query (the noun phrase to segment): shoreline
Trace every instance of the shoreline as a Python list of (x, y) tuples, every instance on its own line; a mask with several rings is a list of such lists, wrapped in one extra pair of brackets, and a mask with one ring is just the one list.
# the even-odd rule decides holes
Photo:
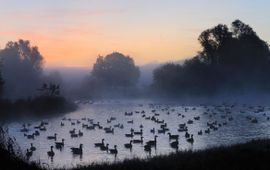
[[(241, 144), (236, 144), (229, 146), (225, 146), (215, 147), (203, 150), (193, 151), (181, 151), (167, 155), (156, 156), (146, 159), (142, 159), (136, 158), (128, 160), (124, 160), (119, 162), (113, 163), (106, 162), (100, 163), (93, 163), (88, 165), (78, 166), (69, 169), (74, 170), (103, 170), (107, 169), (118, 170), (161, 170), (165, 169), (169, 170), (184, 169), (193, 170), (202, 169), (212, 170), (220, 169), (218, 170), (229, 169), (260, 169), (265, 170), (270, 168), (269, 160), (270, 152), (270, 139), (257, 139)], [(45, 168), (41, 167), (37, 164), (26, 162), (22, 159), (15, 157), (11, 155), (5, 150), (1, 148), (0, 153), (5, 155), (1, 156), (8, 160), (5, 162), (6, 166), (11, 168), (15, 165), (20, 165), (20, 169), (34, 169), (38, 170)], [(58, 170), (62, 170), (67, 169), (63, 167), (61, 168), (55, 168)]]

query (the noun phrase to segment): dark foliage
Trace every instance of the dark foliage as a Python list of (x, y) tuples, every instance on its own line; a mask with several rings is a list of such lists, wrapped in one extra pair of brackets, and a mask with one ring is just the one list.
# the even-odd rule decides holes
[(24, 98), (35, 95), (35, 90), (41, 83), (42, 72), (43, 62), (43, 57), (40, 53), (37, 47), (32, 47), (29, 41), (21, 40), (15, 42), (8, 42), (4, 49), (0, 49), (0, 59), (2, 63), (2, 75), (5, 83), (4, 90), (4, 96), (7, 98), (17, 99), (18, 98)]
[(108, 94), (108, 95), (112, 94), (123, 93), (127, 92), (128, 89), (133, 88), (136, 84), (138, 80), (140, 74), (139, 69), (134, 63), (133, 59), (130, 57), (117, 52), (108, 55), (104, 57), (103, 56), (99, 56), (96, 61), (96, 62), (93, 67), (88, 84), (88, 88), (91, 94), (94, 95), (99, 95)]
[(0, 128), (0, 151), (1, 165), (1, 169), (16, 170), (36, 170), (40, 169), (41, 170), (41, 167), (33, 163), (27, 163), (23, 158), (18, 156), (18, 155), (20, 151), (15, 149), (16, 142), (11, 138), (7, 136), (7, 134), (3, 128), (1, 126)]
[(72, 111), (76, 109), (76, 105), (74, 103), (67, 100), (63, 97), (59, 96), (39, 96), (39, 97), (24, 99), (20, 99), (15, 101), (5, 100), (0, 100), (0, 104), (1, 112), (0, 117), (3, 118), (13, 118), (15, 115), (17, 119), (18, 118), (26, 116), (46, 117), (52, 115), (63, 113), (70, 111)]
[(162, 93), (178, 95), (181, 94), (211, 95), (220, 93), (229, 92), (233, 93), (238, 92), (240, 93), (248, 91), (270, 91), (270, 81), (269, 77), (270, 71), (270, 54), (269, 45), (264, 41), (260, 39), (250, 26), (245, 24), (239, 20), (235, 20), (232, 24), (230, 29), (225, 25), (220, 24), (201, 33), (198, 39), (202, 47), (202, 51), (200, 51), (196, 57), (185, 61), (183, 65), (168, 64), (160, 67), (155, 71), (153, 76), (154, 80), (153, 86)]

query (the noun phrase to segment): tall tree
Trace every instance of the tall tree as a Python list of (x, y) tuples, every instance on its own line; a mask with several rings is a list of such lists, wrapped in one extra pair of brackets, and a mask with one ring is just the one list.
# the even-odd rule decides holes
[(4, 96), (12, 98), (27, 97), (35, 94), (36, 87), (39, 87), (41, 79), (43, 63), (43, 57), (36, 46), (32, 47), (29, 41), (25, 40), (20, 40), (16, 42), (8, 42), (5, 48), (0, 51), (0, 58), (3, 62), (3, 78), (5, 82), (5, 87)]
[(108, 93), (112, 93), (117, 91), (130, 88), (135, 86), (138, 80), (140, 74), (139, 69), (135, 64), (133, 59), (130, 57), (117, 52), (114, 52), (104, 57), (102, 56), (98, 56), (98, 57), (95, 64), (94, 63), (93, 69), (90, 76), (90, 85), (92, 92), (99, 93), (105, 92)]

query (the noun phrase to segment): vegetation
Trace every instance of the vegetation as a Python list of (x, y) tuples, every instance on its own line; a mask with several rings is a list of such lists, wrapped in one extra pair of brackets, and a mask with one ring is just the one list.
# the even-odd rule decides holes
[(72, 111), (76, 109), (76, 105), (74, 103), (67, 100), (63, 97), (59, 96), (39, 96), (37, 97), (25, 99), (21, 99), (13, 101), (5, 99), (0, 100), (1, 115), (0, 113), (1, 120), (2, 119), (14, 118), (15, 115), (17, 119), (23, 117), (29, 116), (44, 117), (57, 114), (64, 113), (70, 111)]
[(154, 80), (153, 87), (160, 92), (164, 94), (175, 95), (211, 95), (221, 93), (223, 92), (240, 93), (244, 91), (251, 91), (259, 89), (262, 91), (270, 91), (270, 80), (268, 76), (270, 72), (270, 51), (269, 46), (265, 41), (261, 40), (253, 29), (239, 20), (235, 20), (232, 24), (230, 29), (225, 25), (220, 24), (201, 33), (199, 40), (203, 50), (199, 52), (197, 56), (185, 61), (184, 65), (174, 64), (166, 64), (156, 69), (153, 74)]
[[(55, 74), (44, 77), (43, 74), (43, 57), (40, 53), (37, 47), (32, 47), (29, 41), (24, 40), (20, 40), (17, 42), (8, 42), (5, 48), (0, 50), (1, 71), (0, 74), (0, 107), (1, 111), (0, 116), (2, 118), (8, 118), (14, 116), (27, 116), (31, 115), (36, 116), (46, 116), (52, 114), (65, 112), (73, 110), (76, 108), (75, 104), (67, 100), (62, 96), (60, 96), (60, 85), (52, 82), (58, 82), (59, 77), (55, 76)], [(51, 83), (43, 83), (42, 87), (38, 88), (44, 81)]]
[(22, 98), (26, 98), (35, 95), (36, 89), (42, 81), (43, 56), (40, 53), (37, 47), (32, 47), (29, 41), (20, 40), (17, 42), (8, 42), (5, 47), (5, 48), (0, 50), (0, 58), (2, 62), (2, 71), (3, 79), (5, 83), (3, 94), (5, 98), (15, 99)]
[(23, 156), (19, 157), (18, 155), (22, 155), (18, 148), (17, 150), (16, 148), (16, 144), (14, 140), (6, 135), (7, 134), (1, 126), (0, 129), (0, 149), (1, 167), (5, 168), (3, 169), (18, 170), (16, 169), (25, 170), (36, 170), (41, 169), (39, 166), (33, 163), (27, 163), (23, 158)]
[(157, 156), (152, 158), (146, 159), (138, 159), (126, 160), (122, 162), (112, 163), (93, 164), (88, 166), (81, 166), (73, 169), (76, 170), (103, 170), (107, 169), (116, 170), (143, 170), (162, 170), (166, 169), (170, 170), (187, 169), (191, 170), (195, 169), (208, 170), (214, 169), (212, 170), (220, 169), (218, 170), (237, 169), (253, 170), (255, 169), (266, 170), (270, 168), (270, 164), (268, 163), (270, 151), (270, 140), (256, 140), (243, 144), (239, 144), (231, 146), (223, 147), (218, 147), (210, 149), (199, 151), (189, 151), (179, 152), (164, 156)]
[(104, 57), (103, 56), (99, 56), (96, 61), (96, 62), (93, 67), (89, 80), (87, 84), (87, 89), (89, 89), (91, 95), (96, 96), (101, 96), (106, 94), (110, 95), (111, 94), (117, 94), (126, 93), (129, 89), (134, 87), (136, 84), (138, 80), (140, 74), (139, 70), (137, 66), (135, 66), (133, 59), (130, 57), (117, 52), (108, 55)]

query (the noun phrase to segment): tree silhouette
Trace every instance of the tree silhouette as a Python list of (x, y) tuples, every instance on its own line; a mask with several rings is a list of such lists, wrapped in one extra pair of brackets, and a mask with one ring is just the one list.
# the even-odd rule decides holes
[(40, 91), (43, 96), (59, 96), (60, 94), (60, 85), (51, 83), (50, 84), (44, 83), (43, 83), (42, 87), (36, 90)]
[(6, 97), (13, 98), (27, 97), (35, 94), (35, 90), (39, 85), (41, 81), (43, 62), (43, 58), (39, 51), (37, 47), (32, 47), (29, 41), (25, 40), (20, 40), (16, 42), (8, 42), (4, 49), (0, 50), (0, 58), (3, 62), (2, 72), (5, 83), (5, 88), (4, 93)]
[(123, 54), (116, 52), (114, 52), (104, 57), (102, 56), (98, 56), (98, 57), (91, 73), (89, 82), (91, 87), (92, 91), (102, 91), (104, 90), (111, 91), (112, 89), (117, 90), (123, 89), (135, 86), (138, 80), (140, 74), (137, 66), (135, 66), (134, 61), (131, 57), (123, 55)]
[(259, 37), (253, 29), (248, 25), (239, 20), (235, 20), (232, 24), (230, 30), (226, 25), (220, 24), (210, 29), (203, 31), (198, 38), (203, 50), (199, 52), (197, 56), (185, 61), (185, 62), (182, 66), (175, 64), (166, 64), (155, 70), (153, 74), (154, 80), (153, 86), (158, 90), (172, 94), (214, 94), (225, 90), (229, 90), (233, 92), (237, 91), (241, 91), (246, 89), (251, 90), (266, 90), (270, 92), (270, 81), (269, 77), (270, 71), (270, 52), (269, 45)]

